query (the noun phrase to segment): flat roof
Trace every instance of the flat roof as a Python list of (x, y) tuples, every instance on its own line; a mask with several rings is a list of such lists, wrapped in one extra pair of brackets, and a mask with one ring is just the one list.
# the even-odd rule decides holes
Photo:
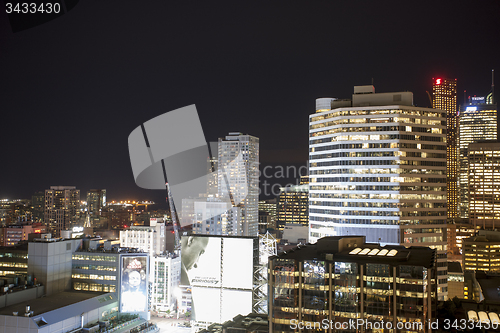
[(364, 236), (334, 236), (319, 239), (316, 243), (303, 245), (271, 257), (268, 259), (292, 259), (300, 261), (309, 260), (334, 261), (345, 262), (368, 263), (379, 263), (395, 265), (401, 265), (422, 266), (428, 268), (433, 268), (435, 259), (435, 250), (425, 247), (411, 246), (413, 247), (407, 247), (396, 245), (389, 245), (381, 246), (376, 243), (357, 243), (355, 247), (350, 247), (342, 246), (340, 242), (344, 239), (346, 240), (353, 239), (364, 240)]
[[(63, 292), (44, 297), (32, 299), (27, 301), (25, 301), (9, 306), (0, 309), (0, 315), (13, 315), (13, 312), (18, 312), (18, 316), (23, 316), (26, 311), (26, 306), (29, 305), (31, 311), (34, 311), (33, 317), (77, 303), (101, 296), (109, 294), (114, 295), (113, 293), (81, 291), (66, 291)], [(117, 301), (119, 299), (115, 295), (112, 299)], [(96, 298), (96, 302), (99, 303), (99, 302)]]

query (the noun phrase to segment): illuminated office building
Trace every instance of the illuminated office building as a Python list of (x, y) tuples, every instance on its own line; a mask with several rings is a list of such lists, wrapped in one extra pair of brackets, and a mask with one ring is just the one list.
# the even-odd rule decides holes
[(268, 213), (271, 219), (271, 220), (270, 224), (276, 226), (277, 205), (277, 200), (275, 199), (270, 199), (268, 200), (263, 200), (259, 201), (258, 206), (260, 211)]
[(309, 176), (309, 241), (314, 243), (317, 239), (328, 236), (365, 235), (368, 241), (373, 243), (428, 246), (438, 250), (439, 297), (444, 298), (446, 294), (446, 230), (446, 112), (439, 109), (432, 109), (413, 106), (413, 96), (412, 92), (374, 93), (374, 86), (356, 86), (351, 100), (339, 100), (331, 98), (316, 99), (316, 113), (310, 115), (309, 156), (310, 161)]
[(468, 173), (469, 217), (469, 223), (475, 227), (480, 227), (486, 229), (494, 229), (500, 227), (500, 190), (499, 186), (500, 182), (500, 143), (496, 141), (489, 142), (485, 141), (478, 143), (471, 143), (468, 147), (468, 162), (469, 166)]
[(80, 207), (80, 190), (78, 190), (74, 187), (62, 186), (52, 186), (51, 188), (45, 191), (45, 204), (44, 221), (51, 231), (53, 235), (60, 236), (61, 230), (68, 230), (77, 219)]
[(276, 197), (275, 199), (263, 200), (259, 201), (258, 205), (259, 213), (259, 233), (264, 234), (270, 229), (274, 230), (276, 229), (277, 209), (277, 202)]
[(7, 227), (0, 228), (0, 246), (13, 246), (17, 244), (22, 241), (27, 241), (30, 234), (40, 234), (46, 232), (46, 227), (39, 223), (35, 223), (33, 224), (25, 224), (11, 225)]
[(481, 230), (474, 236), (463, 240), (462, 254), (463, 256), (463, 265), (464, 271), (473, 271), (475, 270), (500, 273), (500, 232), (488, 230)]
[[(269, 259), (269, 291), (269, 332), (292, 332), (301, 326), (303, 332), (321, 331), (326, 332), (382, 332), (401, 331), (401, 322), (410, 326), (404, 331), (421, 332), (428, 332), (424, 324), (435, 317), (436, 283), (435, 250), (424, 247), (407, 247), (388, 245), (382, 247), (378, 244), (365, 243), (365, 236), (338, 236), (319, 239), (315, 244), (309, 244), (277, 255)], [(386, 326), (379, 330), (371, 329), (374, 322), (383, 322), (391, 325), (394, 330)], [(329, 330), (330, 322), (337, 325)], [(343, 323), (348, 323), (343, 327), (339, 327)], [(328, 322), (326, 327), (321, 325)], [(362, 326), (355, 325), (362, 322)]]
[(309, 207), (309, 185), (306, 183), (301, 185), (293, 185), (280, 188), (280, 193), (278, 198), (277, 215), (277, 227), (282, 233), (286, 224), (293, 224), (305, 226), (308, 226), (309, 222), (308, 205)]
[(433, 90), (432, 107), (446, 111), (446, 122), (447, 130), (446, 134), (447, 150), (447, 217), (454, 220), (458, 215), (458, 127), (458, 123), (456, 79), (450, 79), (438, 78), (433, 80)]
[(461, 108), (459, 120), (459, 166), (460, 170), (459, 177), (459, 213), (461, 218), (468, 218), (469, 198), (468, 192), (469, 188), (468, 181), (468, 148), (469, 144), (484, 140), (497, 140), (497, 109), (495, 104), (488, 104), (484, 103), (485, 97), (472, 97), (469, 103)]

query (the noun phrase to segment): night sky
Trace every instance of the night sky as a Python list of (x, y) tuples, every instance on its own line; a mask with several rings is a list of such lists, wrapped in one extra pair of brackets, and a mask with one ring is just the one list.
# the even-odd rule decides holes
[(163, 113), (191, 104), (196, 104), (207, 141), (214, 141), (233, 130), (260, 137), (261, 164), (305, 165), (308, 153), (308, 115), (314, 112), (315, 99), (321, 97), (350, 98), (354, 86), (374, 83), (377, 92), (412, 90), (416, 106), (430, 106), (426, 91), (431, 91), (432, 77), (458, 78), (458, 100), (463, 101), (463, 89), (470, 95), (485, 96), (490, 89), (492, 68), (497, 70), (497, 82), (500, 82), (500, 1), (234, 1), (228, 2), (83, 0), (63, 16), (28, 30), (13, 33), (2, 2), (0, 20), (0, 198), (29, 198), (35, 192), (57, 185), (72, 185), (82, 190), (82, 200), (89, 188), (107, 188), (109, 199), (151, 199), (161, 202), (166, 192), (139, 189), (134, 182), (129, 160), (127, 141), (129, 133), (142, 123)]

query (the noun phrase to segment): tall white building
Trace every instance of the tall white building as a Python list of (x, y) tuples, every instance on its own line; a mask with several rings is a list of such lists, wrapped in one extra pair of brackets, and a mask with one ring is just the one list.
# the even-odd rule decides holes
[(148, 253), (152, 256), (163, 254), (166, 252), (166, 247), (165, 222), (157, 222), (156, 219), (151, 219), (150, 226), (131, 226), (129, 229), (120, 231), (120, 246), (122, 247), (137, 248)]
[(392, 244), (428, 246), (438, 250), (438, 269), (439, 295), (443, 298), (446, 294), (446, 217), (446, 111), (413, 106), (413, 96), (412, 92), (376, 93), (373, 86), (355, 86), (351, 101), (332, 98), (316, 99), (316, 113), (310, 115), (309, 144), (310, 171), (309, 212), (310, 243), (326, 236), (344, 236), (365, 235), (367, 242), (379, 242), (385, 244)]
[(250, 135), (246, 135), (236, 132), (231, 132), (224, 139), (219, 137), (218, 146), (218, 194), (220, 198), (229, 199), (233, 207), (238, 207), (241, 209), (237, 223), (233, 222), (233, 232), (226, 235), (243, 236), (252, 236), (256, 237), (258, 234), (258, 206), (259, 184), (259, 139)]
[(179, 256), (171, 255), (164, 255), (160, 256), (152, 256), (150, 262), (150, 283), (152, 287), (151, 294), (151, 307), (153, 310), (160, 311), (175, 310), (175, 304), (179, 286), (181, 267), (181, 259)]

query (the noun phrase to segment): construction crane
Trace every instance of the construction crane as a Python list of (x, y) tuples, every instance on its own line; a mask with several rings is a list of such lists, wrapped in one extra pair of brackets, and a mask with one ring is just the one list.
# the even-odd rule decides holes
[(179, 226), (178, 222), (177, 215), (173, 201), (172, 195), (170, 189), (170, 187), (168, 183), (166, 183), (167, 191), (167, 199), (169, 204), (174, 232), (175, 236), (174, 251), (175, 254), (180, 255), (181, 243), (180, 244), (179, 231)]

